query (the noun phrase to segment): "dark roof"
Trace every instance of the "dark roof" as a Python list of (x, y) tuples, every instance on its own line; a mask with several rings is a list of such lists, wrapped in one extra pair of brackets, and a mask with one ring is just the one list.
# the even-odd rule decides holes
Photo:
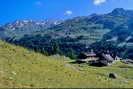
[(102, 54), (103, 57), (108, 61), (114, 61), (114, 58), (109, 54)]
[(96, 56), (96, 54), (92, 52), (88, 53), (82, 52), (83, 55), (88, 56)]

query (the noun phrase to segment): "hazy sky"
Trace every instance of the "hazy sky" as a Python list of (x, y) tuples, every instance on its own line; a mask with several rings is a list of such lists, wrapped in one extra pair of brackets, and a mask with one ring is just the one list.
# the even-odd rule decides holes
[(133, 9), (133, 0), (0, 0), (0, 24), (2, 24), (13, 21), (18, 20), (31, 20), (29, 19), (36, 20), (44, 20), (48, 19), (52, 20), (59, 19), (64, 19), (73, 17), (78, 16), (84, 16), (89, 15), (93, 13), (107, 13), (114, 9), (115, 8), (120, 8)]

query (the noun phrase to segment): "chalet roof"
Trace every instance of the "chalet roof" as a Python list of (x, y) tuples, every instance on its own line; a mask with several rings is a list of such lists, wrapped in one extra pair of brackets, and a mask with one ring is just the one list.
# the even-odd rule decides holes
[(88, 56), (96, 56), (96, 54), (92, 52), (87, 52), (89, 53), (82, 52), (83, 55)]
[(108, 61), (114, 61), (114, 58), (109, 54), (102, 54), (103, 57)]

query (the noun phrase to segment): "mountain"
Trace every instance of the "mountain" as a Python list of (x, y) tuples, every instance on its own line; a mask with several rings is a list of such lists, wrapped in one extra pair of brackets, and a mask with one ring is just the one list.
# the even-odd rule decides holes
[[(0, 88), (49, 88), (124, 88), (132, 88), (133, 86), (133, 80), (132, 73), (133, 75), (132, 67), (127, 64), (121, 63), (123, 62), (118, 62), (108, 67), (103, 67), (99, 68), (99, 67), (88, 66), (88, 64), (74, 64), (72, 60), (65, 58), (61, 56), (54, 56), (48, 57), (38, 53), (33, 52), (21, 47), (13, 45), (0, 41)], [(117, 79), (112, 79), (107, 76), (111, 73), (115, 73), (119, 76), (118, 77)]]
[(17, 20), (17, 21), (3, 25), (0, 27), (4, 29), (4, 30), (0, 32), (2, 35), (3, 33), (5, 38), (8, 37), (12, 37), (10, 38), (15, 37), (17, 38), (15, 39), (18, 39), (22, 37), (27, 34), (31, 34), (33, 32), (42, 31), (46, 29), (54, 26), (59, 24), (60, 23), (62, 22), (60, 21), (39, 21), (25, 20)]
[(0, 27), (0, 31), (4, 31), (5, 29), (2, 27)]
[(2, 40), (4, 35), (3, 32), (6, 30), (4, 28), (0, 26), (0, 40)]
[[(35, 31), (43, 30), (43, 29), (51, 27), (60, 23), (61, 22), (53, 21), (39, 21), (25, 20), (20, 20), (10, 23), (7, 24), (2, 27), (4, 27), (8, 30), (37, 30)], [(40, 25), (40, 29), (39, 27)]]
[(133, 18), (133, 11), (131, 10), (126, 10), (122, 8), (117, 8), (115, 9), (110, 13), (107, 15), (116, 16), (128, 18)]
[(124, 58), (128, 58), (133, 59), (132, 53), (133, 53), (133, 25), (133, 20), (132, 15), (133, 17), (133, 11), (131, 10), (126, 10), (122, 8), (117, 8), (112, 11), (112, 12), (105, 14), (100, 14), (102, 15), (97, 14), (93, 14), (89, 16), (85, 16), (77, 17), (60, 22), (51, 22), (55, 24), (54, 25), (50, 23), (45, 24), (40, 27), (40, 23), (38, 26), (37, 22), (27, 21), (29, 22), (22, 21), (13, 23), (3, 26), (4, 29), (11, 29), (9, 30), (4, 30), (4, 37), (7, 42), (12, 43), (18, 45), (20, 45), (38, 52), (48, 55), (58, 54), (63, 55), (76, 59), (80, 52), (84, 51), (88, 51), (92, 49), (96, 49), (93, 51), (98, 52), (107, 52), (107, 50), (116, 55), (118, 55)]

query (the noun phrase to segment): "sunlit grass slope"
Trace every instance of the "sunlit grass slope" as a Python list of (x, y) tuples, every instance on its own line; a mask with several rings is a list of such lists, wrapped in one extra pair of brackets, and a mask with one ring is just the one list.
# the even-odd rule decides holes
[[(26, 49), (19, 47), (14, 46), (3, 42), (0, 42), (0, 87), (3, 88), (33, 88), (31, 87), (40, 88), (97, 88), (95, 87), (102, 88), (110, 88), (129, 87), (133, 87), (133, 69), (127, 65), (126, 65), (122, 63), (117, 63), (112, 66), (108, 67), (103, 67), (101, 68), (88, 66), (87, 64), (74, 64), (70, 62), (73, 62), (69, 59), (66, 59), (62, 57), (47, 57), (40, 54), (29, 51)], [(119, 75), (118, 79), (112, 79), (108, 78), (108, 73), (115, 73)]]

